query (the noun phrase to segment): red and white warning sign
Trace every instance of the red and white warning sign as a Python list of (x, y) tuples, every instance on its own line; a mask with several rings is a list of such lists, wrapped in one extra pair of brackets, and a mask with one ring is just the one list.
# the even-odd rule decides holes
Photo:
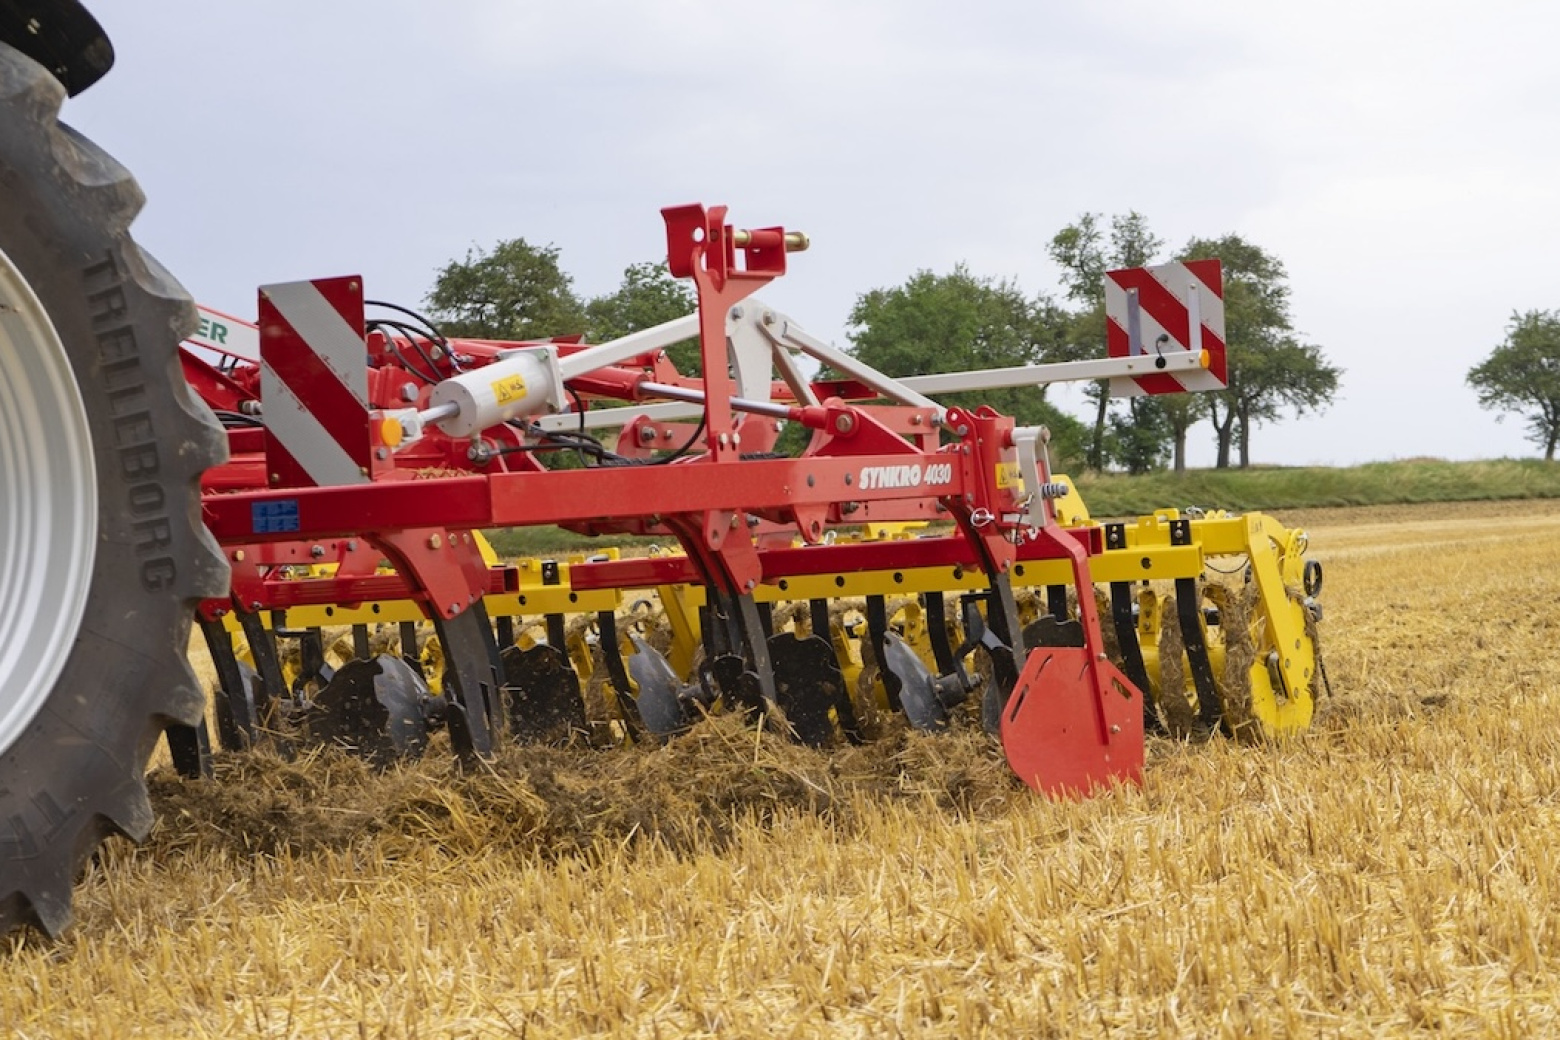
[(259, 301), (261, 392), (265, 407), (268, 471), (284, 486), (368, 483), (372, 469), (363, 300), (358, 277), (345, 277), (262, 286)]
[(1105, 277), (1105, 302), (1107, 322), (1107, 352), (1110, 357), (1146, 356), (1163, 358), (1173, 351), (1203, 352), (1204, 362), (1201, 368), (1111, 379), (1110, 393), (1114, 396), (1135, 396), (1221, 389), (1227, 385), (1224, 306), (1221, 262), (1215, 258), (1109, 271)]

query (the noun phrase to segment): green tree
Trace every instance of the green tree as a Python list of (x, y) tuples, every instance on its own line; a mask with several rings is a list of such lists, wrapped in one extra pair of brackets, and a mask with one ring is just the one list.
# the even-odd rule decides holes
[(1249, 467), (1251, 430), (1259, 423), (1277, 420), (1287, 408), (1299, 414), (1322, 410), (1330, 404), (1338, 388), (1341, 370), (1328, 364), (1320, 347), (1300, 342), (1292, 326), (1286, 270), (1280, 260), (1234, 233), (1213, 239), (1192, 239), (1176, 258), (1182, 260), (1220, 258), (1223, 268), (1227, 356), (1229, 377), (1228, 388), (1204, 395), (1217, 440), (1216, 468), (1229, 468), (1232, 447), (1238, 447), (1240, 468)]
[(439, 271), (434, 286), (426, 298), (426, 305), (446, 335), (507, 340), (540, 339), (583, 332), (587, 324), (585, 309), (573, 291), (571, 278), (559, 267), (559, 250), (552, 246), (536, 247), (518, 238), (498, 242), (490, 252), (473, 247), (462, 261), (452, 261)]
[[(1058, 360), (1067, 344), (1067, 313), (1046, 297), (1030, 299), (1011, 281), (976, 277), (962, 263), (946, 276), (922, 269), (900, 286), (873, 290), (859, 296), (849, 318), (852, 354), (888, 375), (899, 376), (1013, 366)], [(1014, 417), (1020, 424), (1043, 424), (1050, 427), (1052, 460), (1063, 462), (1076, 458), (1082, 446), (1079, 423), (1046, 401), (1044, 386), (938, 395), (942, 404), (971, 407), (986, 404)]]
[[(614, 293), (593, 298), (586, 305), (588, 339), (595, 344), (611, 340), (692, 314), (697, 310), (697, 298), (690, 282), (672, 278), (664, 261), (636, 263), (625, 269), (621, 285)], [(698, 374), (701, 370), (698, 338), (694, 337), (671, 347), (669, 353), (680, 371), (686, 374)]]
[(1477, 392), (1480, 406), (1494, 411), (1517, 413), (1525, 419), (1530, 441), (1543, 447), (1545, 461), (1553, 461), (1560, 438), (1560, 312), (1531, 310), (1524, 313), (1513, 313), (1504, 341), (1482, 362), (1469, 371), (1467, 381)]
[[(1143, 214), (1131, 211), (1111, 217), (1107, 234), (1102, 213), (1086, 213), (1054, 235), (1048, 252), (1061, 269), (1061, 280), (1068, 297), (1082, 305), (1069, 324), (1061, 357), (1072, 361), (1104, 357), (1106, 337), (1104, 302), (1104, 276), (1109, 269), (1149, 265), (1164, 247), (1164, 241), (1152, 233)], [(1086, 452), (1088, 466), (1099, 471), (1111, 460), (1132, 471), (1142, 463), (1145, 439), (1133, 433), (1122, 437), (1128, 426), (1112, 421), (1109, 381), (1097, 379), (1084, 390), (1096, 410)], [(1176, 471), (1184, 470), (1186, 430), (1199, 416), (1194, 404), (1178, 394), (1173, 398), (1132, 399), (1128, 423), (1141, 423), (1169, 439), (1173, 446)], [(1118, 454), (1127, 443), (1133, 445), (1125, 458)], [(1162, 460), (1164, 451), (1155, 454)]]
[[(1164, 407), (1166, 395), (1126, 398), (1126, 413), (1113, 412), (1110, 417), (1110, 427), (1106, 442), (1106, 452), (1109, 459), (1130, 474), (1139, 475), (1164, 467), (1174, 439), (1170, 411)], [(1184, 471), (1184, 458), (1178, 458), (1177, 472)], [(1181, 400), (1189, 395), (1173, 395), (1173, 400)]]

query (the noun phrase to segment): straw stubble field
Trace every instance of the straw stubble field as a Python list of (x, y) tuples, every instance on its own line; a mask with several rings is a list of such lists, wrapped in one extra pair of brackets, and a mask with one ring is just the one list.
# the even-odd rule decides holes
[(450, 1036), (1397, 1035), (1411, 1030), (1524, 1037), (1560, 1031), (1560, 665), (1556, 661), (1560, 504), (1514, 503), (1297, 514), (1327, 566), (1325, 648), (1333, 692), (1312, 733), (1278, 748), (1151, 742), (1145, 786), (1078, 803), (1046, 803), (1015, 784), (981, 737), (894, 739), (824, 757), (717, 721), (655, 752), (507, 752), (490, 773), (461, 777), (442, 756), (380, 777), (335, 756), (288, 764), (257, 756), (223, 760), (214, 784), (153, 777), (160, 823), (146, 847), (111, 846), (78, 893), (78, 927), (63, 944), (10, 943), (0, 1025), (15, 1036)]

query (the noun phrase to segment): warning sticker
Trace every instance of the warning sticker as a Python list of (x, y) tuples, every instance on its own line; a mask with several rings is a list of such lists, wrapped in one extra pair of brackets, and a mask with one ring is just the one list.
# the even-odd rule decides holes
[(526, 395), (527, 387), (523, 377), (518, 374), (513, 374), (490, 383), (497, 405), (502, 406), (523, 399)]
[(995, 469), (995, 479), (996, 487), (1000, 489), (1017, 488), (1022, 486), (1022, 480), (1020, 467), (1018, 463), (997, 463)]

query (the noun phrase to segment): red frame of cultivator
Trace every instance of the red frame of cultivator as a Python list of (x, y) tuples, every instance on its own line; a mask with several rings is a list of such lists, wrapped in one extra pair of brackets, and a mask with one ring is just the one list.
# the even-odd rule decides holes
[[(337, 339), (335, 357), (309, 354), (264, 292), (261, 305), (262, 384), (290, 383), (288, 399), (262, 402), (252, 373), (221, 373), (192, 358), (185, 367), (211, 405), (233, 413), (246, 408), (312, 425), (299, 443), (318, 443), (323, 430), (351, 462), (338, 483), (328, 483), (272, 430), (233, 429), (231, 461), (206, 477), (205, 520), (234, 565), (232, 600), (206, 603), (207, 619), (231, 609), (245, 616), (306, 602), (348, 604), (391, 599), (414, 600), (433, 622), (453, 667), (452, 739), (459, 751), (481, 755), (493, 747), (501, 686), (482, 598), (514, 588), (513, 569), (485, 564), (470, 531), (554, 523), (589, 534), (669, 532), (688, 555), (575, 566), (574, 586), (624, 588), (675, 581), (705, 584), (711, 599), (713, 651), (742, 658), (765, 703), (774, 703), (773, 678), (751, 593), (761, 584), (799, 575), (950, 565), (980, 569), (990, 581), (987, 624), (1012, 655), (1011, 690), (991, 710), (1010, 763), (1023, 781), (1047, 793), (1076, 794), (1141, 777), (1144, 696), (1104, 658), (1088, 563), (1099, 533), (1060, 529), (1046, 496), (1055, 493), (1042, 452), (1043, 431), (1023, 430), (991, 410), (937, 409), (924, 400), (886, 407), (817, 396), (791, 383), (775, 382), (768, 402), (742, 399), (728, 366), (727, 315), (786, 268), (786, 251), (806, 247), (805, 237), (778, 227), (747, 231), (726, 224), (724, 207), (681, 206), (664, 210), (671, 272), (696, 282), (703, 379), (681, 376), (658, 349), (625, 356), (569, 378), (571, 393), (628, 402), (664, 397), (702, 402), (702, 450), (679, 452), (659, 463), (548, 471), (507, 424), (483, 430), (481, 443), (419, 428), (416, 444), (401, 443), (413, 409), (427, 409), (436, 375), (480, 369), (527, 345), (455, 340), (420, 344), (364, 328), (362, 283), (354, 278), (309, 283), (353, 339)], [(1082, 644), (1025, 649), (1008, 574), (1023, 560), (1065, 560), (1075, 589)], [(828, 529), (865, 520), (952, 519), (958, 530), (941, 538), (821, 546)], [(768, 455), (779, 417), (813, 430), (813, 441), (799, 458)], [(336, 563), (334, 574), (284, 579), (285, 567)], [(563, 341), (549, 345), (565, 365), (592, 348)], [(363, 372), (345, 372), (343, 358), (367, 357)], [(381, 559), (391, 561), (395, 574), (377, 573)], [(524, 381), (494, 391), (524, 393)]]

